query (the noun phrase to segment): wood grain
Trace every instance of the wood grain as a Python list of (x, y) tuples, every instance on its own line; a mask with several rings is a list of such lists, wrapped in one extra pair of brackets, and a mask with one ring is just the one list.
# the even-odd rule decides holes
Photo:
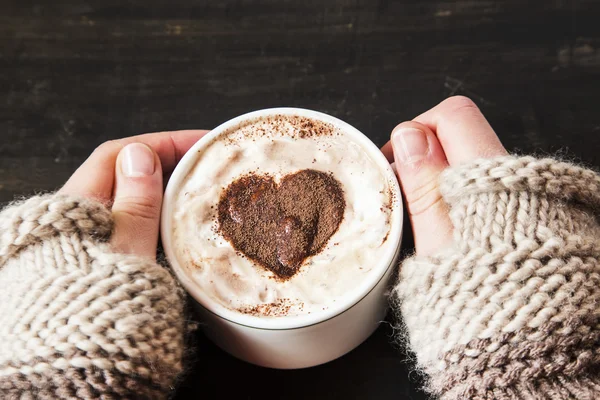
[[(519, 1), (435, 1), (347, 0), (331, 1), (225, 0), (218, 1), (58, 0), (50, 3), (37, 0), (4, 0), (0, 7), (0, 202), (59, 187), (96, 146), (106, 140), (152, 131), (212, 127), (246, 111), (273, 106), (301, 106), (333, 114), (368, 134), (379, 146), (385, 143), (393, 126), (422, 112), (448, 96), (458, 94), (470, 96), (480, 106), (509, 150), (559, 155), (600, 167), (600, 29), (600, 3), (592, 0)], [(324, 366), (299, 372), (262, 370), (231, 359), (201, 337), (197, 362), (178, 397), (277, 398), (284, 392), (287, 399), (320, 398), (390, 398), (421, 399), (405, 355), (389, 346), (391, 329), (384, 325), (367, 343), (348, 356)], [(222, 374), (232, 382), (225, 387), (219, 384)]]

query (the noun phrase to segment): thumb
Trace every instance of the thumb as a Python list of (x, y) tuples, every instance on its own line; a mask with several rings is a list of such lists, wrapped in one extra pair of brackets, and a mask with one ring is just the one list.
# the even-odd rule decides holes
[(436, 136), (428, 127), (416, 122), (410, 121), (402, 123), (395, 128), (391, 136), (396, 171), (407, 203), (407, 207), (414, 235), (416, 251), (418, 255), (430, 255), (449, 243), (452, 238), (452, 224), (449, 218), (447, 206), (443, 200), (439, 191), (438, 179), (441, 172), (449, 165), (441, 145)]
[(141, 143), (133, 143), (124, 147), (120, 152), (117, 159), (114, 201), (112, 209), (115, 225), (112, 241), (113, 248), (118, 252), (134, 254), (154, 259), (156, 255), (159, 230), (160, 213), (162, 201), (162, 170), (159, 157), (149, 146)]

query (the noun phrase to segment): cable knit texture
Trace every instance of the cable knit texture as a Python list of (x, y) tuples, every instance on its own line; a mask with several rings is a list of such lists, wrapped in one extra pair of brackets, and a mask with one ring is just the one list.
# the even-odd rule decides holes
[(428, 375), (427, 390), (443, 399), (506, 400), (569, 399), (590, 400), (600, 398), (599, 364), (600, 360), (600, 176), (592, 171), (550, 159), (503, 157), (452, 168), (441, 175), (440, 188), (445, 201), (450, 205), (455, 238), (453, 247), (433, 257), (409, 259), (403, 263), (394, 296), (398, 312), (402, 314), (406, 338), (421, 370)]
[(151, 260), (128, 255), (112, 253), (106, 241), (110, 236), (113, 224), (110, 212), (99, 203), (63, 196), (44, 196), (33, 198), (5, 209), (0, 215), (0, 391), (3, 399), (159, 399), (166, 397), (182, 367), (184, 321), (182, 292), (168, 271)]

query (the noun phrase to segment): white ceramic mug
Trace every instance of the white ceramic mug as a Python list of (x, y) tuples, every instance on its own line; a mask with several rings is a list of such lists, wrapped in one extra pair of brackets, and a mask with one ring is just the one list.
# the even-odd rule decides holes
[[(163, 204), (161, 226), (162, 243), (169, 263), (183, 286), (193, 298), (197, 309), (201, 316), (206, 334), (219, 346), (234, 356), (251, 363), (266, 367), (286, 369), (310, 367), (336, 359), (358, 346), (373, 333), (385, 316), (388, 305), (386, 294), (399, 254), (402, 231), (402, 206), (400, 189), (389, 163), (377, 147), (362, 133), (350, 125), (334, 117), (315, 111), (296, 108), (273, 108), (248, 113), (221, 124), (196, 143), (184, 156), (172, 174), (166, 189)], [(267, 318), (240, 313), (229, 309), (210, 298), (194, 282), (186, 268), (177, 259), (173, 244), (172, 217), (175, 197), (184, 180), (197, 161), (197, 156), (213, 139), (246, 121), (273, 115), (295, 115), (325, 122), (333, 125), (345, 133), (367, 153), (392, 184), (391, 189), (398, 200), (392, 203), (391, 228), (387, 239), (395, 243), (381, 259), (368, 261), (376, 264), (371, 274), (353, 290), (324, 311), (306, 315)]]

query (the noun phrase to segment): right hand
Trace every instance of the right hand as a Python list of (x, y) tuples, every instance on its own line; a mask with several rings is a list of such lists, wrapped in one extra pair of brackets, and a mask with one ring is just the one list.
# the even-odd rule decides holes
[(382, 148), (382, 152), (395, 167), (405, 198), (414, 236), (417, 255), (424, 256), (432, 255), (450, 244), (453, 227), (448, 214), (448, 209), (440, 194), (438, 180), (439, 176), (444, 169), (480, 158), (488, 158), (506, 155), (506, 151), (492, 128), (473, 101), (463, 96), (455, 96), (448, 99), (410, 121), (403, 122), (396, 126), (391, 135), (391, 140)]

